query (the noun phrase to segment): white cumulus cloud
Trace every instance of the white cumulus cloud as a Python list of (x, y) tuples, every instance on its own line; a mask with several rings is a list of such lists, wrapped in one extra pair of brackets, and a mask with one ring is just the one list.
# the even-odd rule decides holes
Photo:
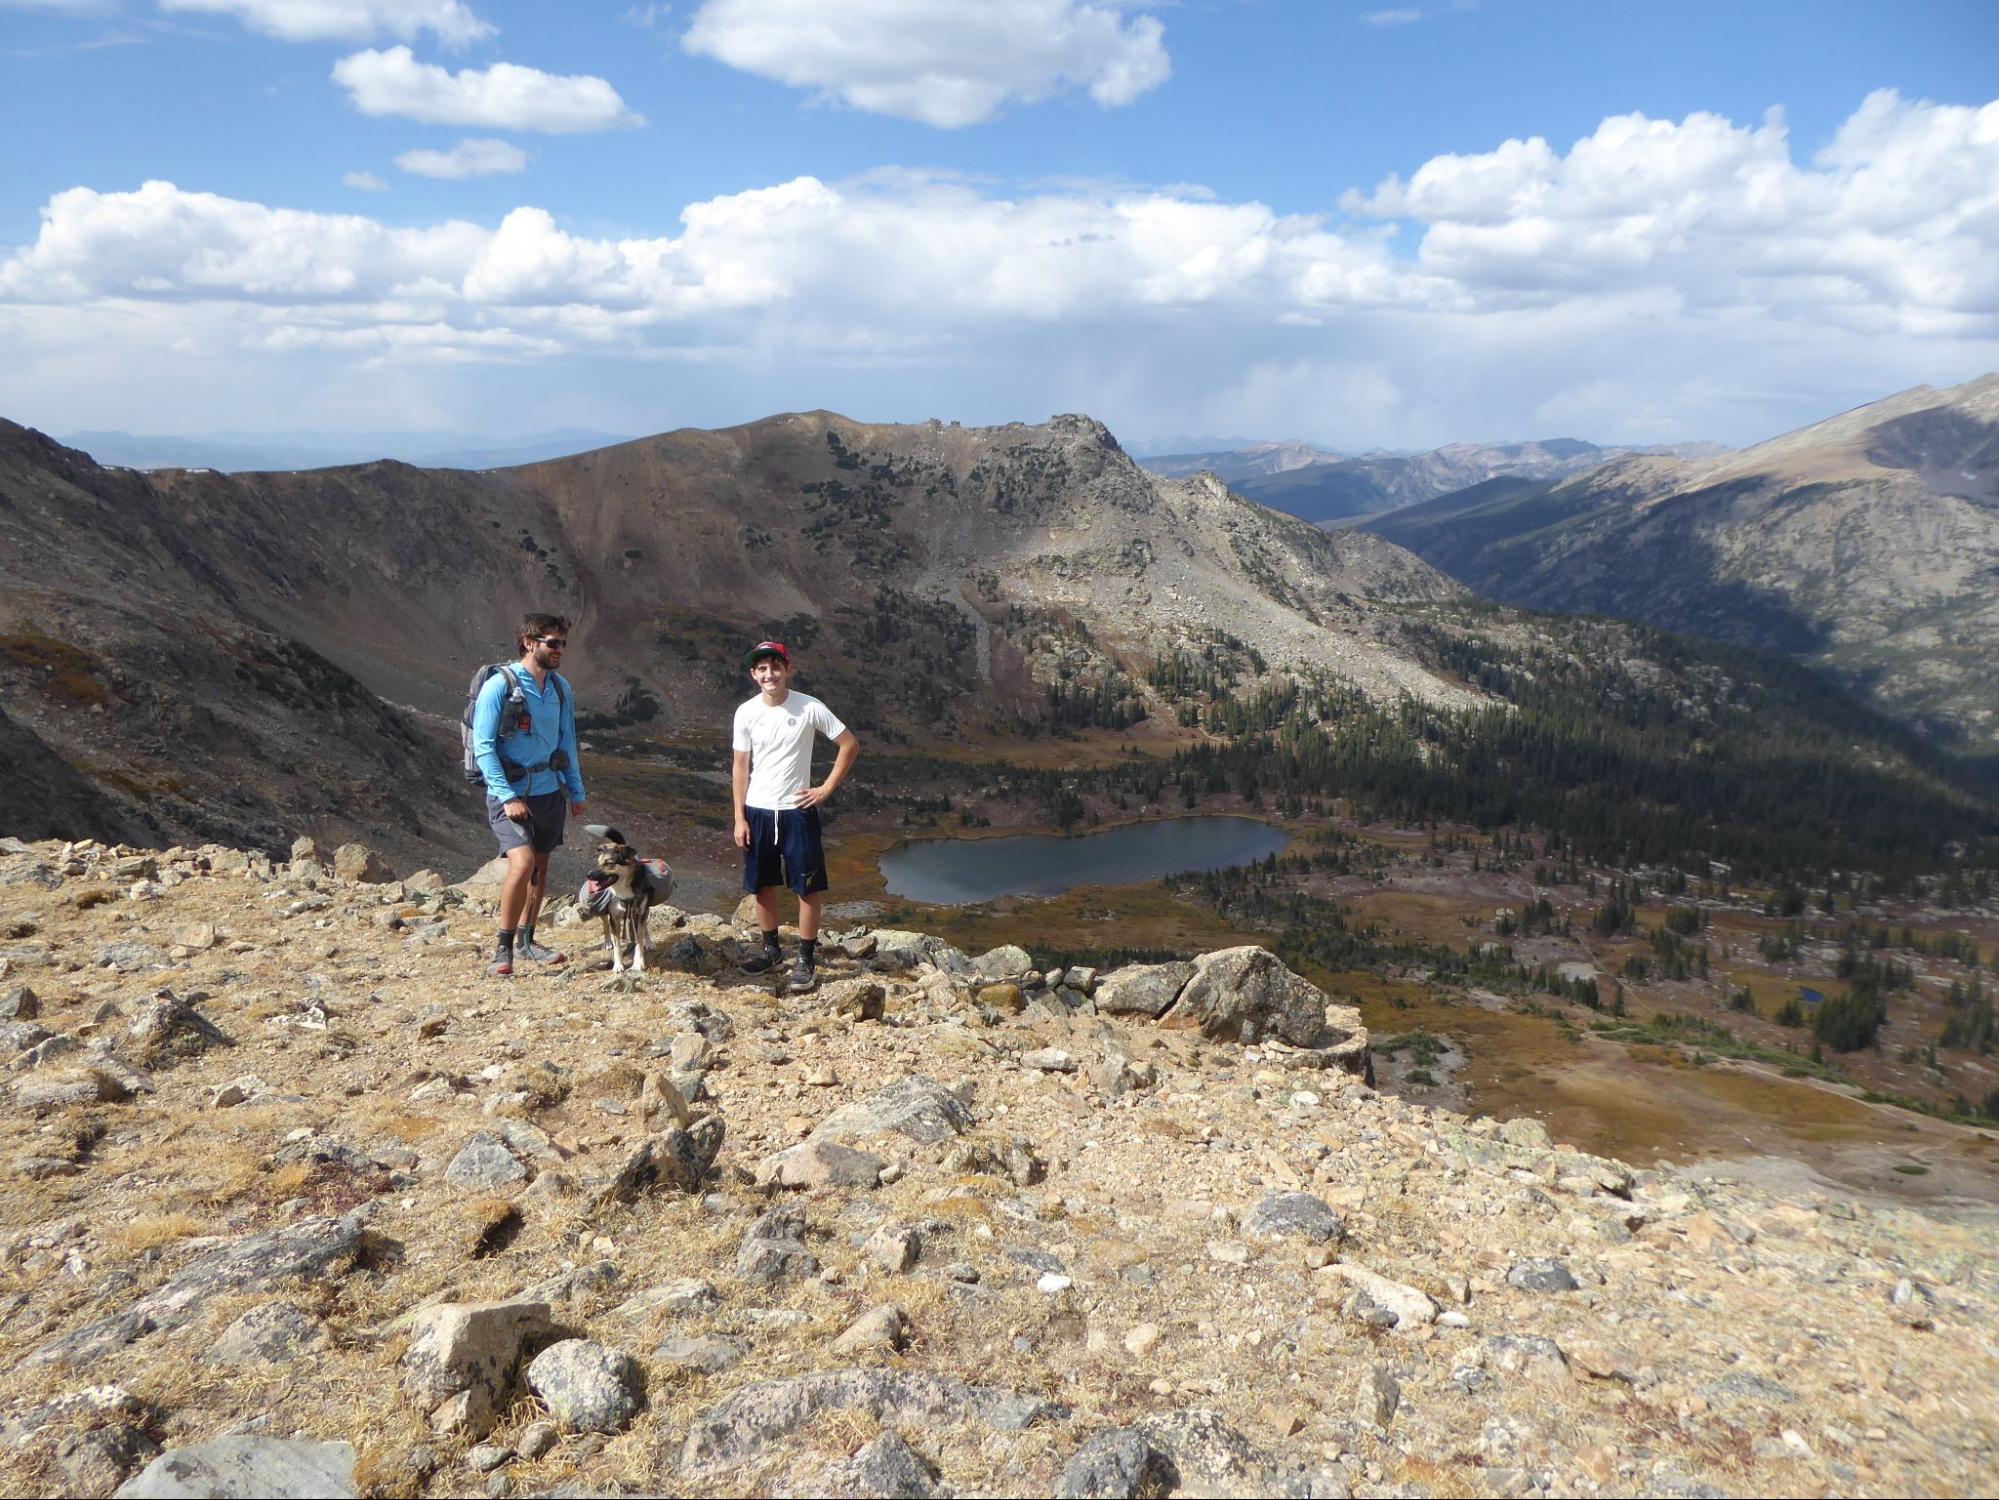
[(404, 117), (424, 123), (535, 131), (558, 134), (591, 132), (643, 124), (642, 117), (629, 110), (612, 85), (602, 78), (586, 75), (564, 76), (503, 62), (484, 69), (448, 70), (438, 65), (419, 62), (407, 46), (364, 51), (340, 59), (333, 68), (332, 79), (348, 91), (353, 107), (367, 115)]
[(1753, 127), (1701, 112), (1677, 122), (1636, 115), (1612, 116), (1563, 154), (1541, 138), (1507, 141), (1488, 153), (1436, 156), (1405, 180), (1392, 176), (1369, 194), (1348, 193), (1342, 205), (1356, 214), (1418, 221), (1424, 227), (1416, 263), (1486, 305), (1570, 303), (1584, 296), (1653, 288), (1695, 308), (1770, 308), (1875, 327), (1987, 327), (1999, 309), (1999, 100), (1977, 108), (1912, 101), (1885, 89), (1871, 94), (1812, 162), (1796, 162), (1780, 110)]
[(469, 138), (461, 140), (449, 150), (413, 149), (395, 157), (395, 165), (405, 172), (438, 179), (456, 179), (475, 176), (518, 173), (524, 169), (528, 159), (525, 152), (508, 142), (490, 138)]
[(1167, 80), (1171, 70), (1160, 21), (1145, 15), (1127, 16), (1115, 0), (882, 0), (706, 0), (682, 39), (683, 49), (859, 109), (950, 129), (988, 121), (1010, 102), (1033, 103), (1080, 87), (1104, 108), (1126, 105)]
[(460, 0), (158, 0), (165, 11), (230, 14), (255, 30), (289, 41), (363, 41), (387, 34), (410, 41), (426, 30), (448, 47), (462, 47), (496, 34), (497, 28), (479, 17)]
[(344, 172), (342, 179), (344, 185), (357, 190), (371, 192), (389, 192), (389, 185), (371, 171), (362, 170)]
[[(1919, 380), (1942, 385), (1999, 364), (1999, 106), (1937, 105), (1873, 94), (1815, 156), (1795, 156), (1781, 120), (1611, 118), (1565, 151), (1534, 139), (1434, 159), (1344, 201), (1351, 218), (1291, 214), (1189, 190), (1078, 183), (1025, 189), (901, 169), (833, 183), (808, 176), (684, 205), (675, 222), (625, 236), (583, 232), (530, 204), (490, 221), (395, 227), (363, 215), (302, 212), (154, 183), (126, 192), (71, 188), (46, 202), (39, 234), (0, 262), (0, 410), (34, 419), (56, 401), (74, 404), (67, 426), (117, 425), (98, 418), (110, 389), (175, 386), (170, 343), (150, 358), (138, 331), (153, 327), (253, 369), (280, 357), (329, 380), (348, 367), (506, 369), (565, 360), (565, 390), (608, 405), (599, 425), (637, 426), (631, 368), (686, 421), (816, 404), (974, 417), (1085, 408), (1138, 431), (1295, 431), (1359, 445), (1405, 446), (1476, 435), (1753, 439)], [(85, 372), (72, 350), (97, 337), (128, 348), (124, 373)], [(471, 142), (435, 155), (468, 160), (501, 144)]]

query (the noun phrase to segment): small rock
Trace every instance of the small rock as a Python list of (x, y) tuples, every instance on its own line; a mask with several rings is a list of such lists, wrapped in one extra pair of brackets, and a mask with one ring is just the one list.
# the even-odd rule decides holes
[(343, 880), (359, 883), (378, 884), (393, 882), (397, 878), (393, 870), (381, 856), (365, 844), (356, 842), (343, 845), (336, 850), (333, 862), (335, 876)]
[(1302, 1192), (1272, 1194), (1259, 1201), (1242, 1220), (1241, 1231), (1248, 1238), (1272, 1240), (1295, 1237), (1317, 1244), (1337, 1243), (1344, 1237), (1345, 1227), (1342, 1220), (1323, 1199)]
[(11, 1089), (15, 1106), (37, 1116), (73, 1106), (107, 1102), (121, 1102), (130, 1098), (130, 1091), (109, 1072), (101, 1068), (87, 1068), (55, 1075), (37, 1074), (17, 1081)]
[(480, 1443), (467, 1450), (465, 1461), (468, 1467), (479, 1473), (490, 1473), (516, 1458), (516, 1450), (508, 1445)]
[(1436, 1302), (1419, 1289), (1395, 1282), (1364, 1267), (1348, 1262), (1336, 1262), (1326, 1266), (1315, 1274), (1345, 1282), (1367, 1297), (1373, 1305), (1388, 1316), (1384, 1326), (1410, 1328), (1434, 1323), (1438, 1310)]
[(712, 1284), (700, 1278), (681, 1278), (643, 1291), (628, 1299), (615, 1310), (617, 1315), (630, 1318), (643, 1315), (656, 1310), (677, 1317), (693, 1316), (711, 1311), (720, 1304), (719, 1295)]
[(976, 1000), (980, 1005), (1007, 1015), (1020, 1015), (1025, 1008), (1026, 1002), (1022, 989), (1017, 983), (1003, 982), (984, 985), (976, 991)]
[(1508, 1272), (1506, 1279), (1509, 1285), (1522, 1290), (1544, 1293), (1558, 1293), (1578, 1290), (1579, 1284), (1564, 1264), (1552, 1258), (1534, 1257), (1517, 1262)]
[(825, 1473), (819, 1492), (872, 1497), (897, 1497), (901, 1500), (926, 1500), (952, 1492), (939, 1487), (937, 1470), (892, 1429), (867, 1443), (850, 1458), (831, 1466)]
[(1379, 1428), (1386, 1428), (1393, 1419), (1401, 1401), (1401, 1387), (1391, 1371), (1385, 1365), (1375, 1364), (1362, 1375), (1358, 1383), (1353, 1404), (1353, 1414), (1356, 1421)]
[(877, 979), (862, 977), (839, 981), (821, 990), (822, 1000), (829, 1012), (857, 1023), (879, 1021), (885, 1012), (886, 994), (884, 987)]
[(890, 1274), (904, 1274), (916, 1265), (920, 1255), (921, 1237), (918, 1231), (909, 1227), (892, 1223), (882, 1225), (871, 1234), (863, 1246), (863, 1252), (870, 1262)]
[(775, 1154), (764, 1161), (757, 1170), (757, 1181), (784, 1187), (816, 1190), (840, 1187), (872, 1188), (877, 1185), (884, 1163), (880, 1157), (826, 1140), (813, 1139)]
[(1123, 1428), (1097, 1434), (1078, 1449), (1058, 1475), (1052, 1493), (1059, 1500), (1134, 1500), (1138, 1497), (1163, 1497), (1179, 1489), (1183, 1480), (1170, 1452), (1137, 1428)]
[(11, 987), (0, 998), (0, 1021), (28, 1021), (36, 1019), (42, 1013), (39, 999), (31, 988), (24, 985)]
[(274, 1302), (248, 1311), (228, 1326), (205, 1355), (213, 1363), (240, 1365), (277, 1362), (292, 1359), (298, 1351), (316, 1348), (326, 1343), (326, 1332), (316, 1321), (292, 1306)]
[(803, 1245), (808, 1223), (803, 1212), (795, 1208), (774, 1208), (763, 1213), (749, 1227), (740, 1243), (736, 1263), (737, 1273), (747, 1280), (768, 1284), (787, 1279), (800, 1279), (818, 1274), (819, 1262)]
[(1159, 1344), (1162, 1334), (1157, 1325), (1148, 1321), (1134, 1326), (1124, 1337), (1123, 1344), (1129, 1354), (1135, 1358), (1143, 1358)]
[(1056, 1048), (1044, 1048), (1024, 1053), (1021, 1059), (1023, 1066), (1045, 1072), (1075, 1073), (1079, 1066), (1076, 1058), (1067, 1052)]
[(547, 1405), (555, 1422), (565, 1431), (618, 1432), (628, 1425), (644, 1405), (643, 1380), (637, 1363), (626, 1353), (589, 1340), (568, 1338), (542, 1351), (526, 1368), (526, 1383)]
[(834, 1348), (840, 1354), (852, 1354), (870, 1350), (900, 1351), (907, 1345), (910, 1333), (907, 1315), (895, 1304), (881, 1304), (865, 1314), (846, 1329), (835, 1341)]
[(559, 1442), (560, 1432), (555, 1423), (539, 1419), (525, 1427), (518, 1438), (516, 1446), (520, 1455), (530, 1461), (537, 1460), (552, 1450)]
[(1051, 1271), (1042, 1274), (1037, 1280), (1036, 1285), (1038, 1290), (1047, 1295), (1057, 1295), (1070, 1289), (1073, 1285), (1073, 1279), (1065, 1274)]
[(739, 1363), (749, 1353), (749, 1346), (740, 1340), (723, 1336), (706, 1335), (693, 1337), (675, 1337), (665, 1340), (655, 1348), (651, 1357), (654, 1364), (710, 1375), (720, 1373)]
[(466, 1142), (446, 1169), (444, 1176), (448, 1184), (465, 1191), (493, 1191), (527, 1180), (530, 1174), (526, 1166), (511, 1153), (501, 1139), (487, 1131), (478, 1131)]

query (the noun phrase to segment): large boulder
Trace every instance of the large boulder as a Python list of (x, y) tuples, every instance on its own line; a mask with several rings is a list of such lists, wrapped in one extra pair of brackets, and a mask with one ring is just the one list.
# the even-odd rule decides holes
[(414, 1335), (402, 1360), (404, 1392), (426, 1409), (433, 1428), (440, 1433), (462, 1432), (475, 1439), (490, 1430), (513, 1393), (525, 1346), (552, 1335), (551, 1310), (547, 1302), (524, 1301), (440, 1304), (420, 1310), (412, 1319)]
[(320, 1283), (346, 1270), (366, 1252), (365, 1214), (359, 1212), (347, 1216), (310, 1218), (276, 1231), (243, 1237), (213, 1249), (124, 1310), (51, 1339), (30, 1353), (17, 1369), (52, 1364), (88, 1365), (116, 1350), (155, 1333), (185, 1327), (219, 1296), (257, 1291), (298, 1280)]
[(341, 879), (358, 883), (383, 884), (396, 880), (395, 872), (379, 854), (366, 844), (353, 842), (341, 846), (336, 850), (333, 861), (334, 873)]
[(355, 1451), (351, 1443), (298, 1441), (239, 1435), (165, 1452), (114, 1493), (119, 1500), (190, 1500), (211, 1496), (218, 1500), (300, 1500), (349, 1500), (359, 1494), (354, 1481)]
[(683, 1445), (682, 1462), (688, 1466), (738, 1462), (765, 1453), (770, 1446), (825, 1412), (854, 1412), (882, 1424), (931, 1429), (975, 1423), (1003, 1432), (1020, 1431), (1037, 1422), (1066, 1415), (1062, 1409), (1038, 1397), (998, 1387), (976, 1385), (916, 1371), (871, 1369), (813, 1374), (770, 1380), (741, 1387), (693, 1422)]
[(1275, 1037), (1295, 1047), (1312, 1048), (1322, 1044), (1327, 997), (1264, 947), (1246, 946), (1204, 954), (1194, 961), (1194, 972), (1172, 1006), (1158, 1019), (1165, 1027), (1198, 1029), (1206, 1038), (1251, 1043)]
[(1093, 999), (1099, 1013), (1114, 1015), (1140, 1015), (1156, 1019), (1175, 1003), (1195, 971), (1195, 966), (1185, 961), (1158, 964), (1128, 965), (1098, 978)]
[(971, 1127), (973, 1119), (970, 1111), (958, 1097), (930, 1079), (912, 1075), (838, 1109), (813, 1130), (811, 1138), (846, 1142), (895, 1132), (928, 1145), (947, 1140)]
[(529, 1387), (546, 1403), (553, 1418), (564, 1431), (615, 1433), (625, 1428), (645, 1405), (643, 1375), (636, 1361), (627, 1353), (589, 1340), (568, 1339), (549, 1346), (528, 1365), (526, 1376)]

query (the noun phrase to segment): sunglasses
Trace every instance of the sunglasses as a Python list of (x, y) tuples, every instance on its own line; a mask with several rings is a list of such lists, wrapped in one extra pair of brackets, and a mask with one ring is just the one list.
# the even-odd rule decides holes
[(565, 649), (568, 643), (566, 638), (536, 637), (538, 643), (552, 649), (560, 650)]

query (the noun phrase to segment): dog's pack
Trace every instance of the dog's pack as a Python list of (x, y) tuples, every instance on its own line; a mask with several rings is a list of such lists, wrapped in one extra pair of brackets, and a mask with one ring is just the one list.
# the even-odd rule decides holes
[(621, 831), (605, 825), (591, 824), (585, 830), (600, 838), (596, 866), (579, 892), (578, 905), (583, 914), (601, 917), (611, 952), (613, 975), (626, 972), (626, 954), (630, 953), (629, 968), (635, 974), (645, 972), (649, 913), (653, 905), (671, 894), (674, 875), (664, 860), (642, 860)]

